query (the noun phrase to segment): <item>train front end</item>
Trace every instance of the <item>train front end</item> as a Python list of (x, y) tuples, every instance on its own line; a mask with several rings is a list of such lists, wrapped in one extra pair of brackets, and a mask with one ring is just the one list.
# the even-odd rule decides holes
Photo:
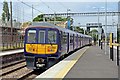
[(27, 28), (25, 32), (25, 36), (24, 53), (26, 60), (27, 67), (31, 69), (35, 69), (46, 68), (48, 64), (48, 59), (51, 57), (55, 57), (55, 58), (59, 57), (60, 52), (59, 54), (58, 50), (59, 52), (59, 40), (58, 33), (59, 33), (57, 29), (53, 28), (39, 27), (29, 27), (31, 28)]

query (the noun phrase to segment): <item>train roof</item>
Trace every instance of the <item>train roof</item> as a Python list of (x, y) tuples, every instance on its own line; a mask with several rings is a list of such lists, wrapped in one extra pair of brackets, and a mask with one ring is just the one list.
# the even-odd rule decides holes
[[(46, 22), (34, 22), (29, 26), (32, 27), (44, 27), (57, 28), (57, 29), (62, 31), (65, 32), (69, 32), (71, 34), (77, 34), (81, 36), (82, 37), (87, 37), (91, 38), (91, 36), (85, 35), (71, 30), (65, 28), (59, 27), (53, 24)], [(28, 26), (28, 28), (29, 28), (29, 27)]]

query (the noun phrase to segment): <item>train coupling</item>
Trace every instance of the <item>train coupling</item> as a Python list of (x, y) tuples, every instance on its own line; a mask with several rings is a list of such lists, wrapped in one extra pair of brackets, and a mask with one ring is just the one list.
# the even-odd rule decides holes
[(41, 67), (45, 66), (45, 64), (36, 64), (36, 66), (40, 68)]

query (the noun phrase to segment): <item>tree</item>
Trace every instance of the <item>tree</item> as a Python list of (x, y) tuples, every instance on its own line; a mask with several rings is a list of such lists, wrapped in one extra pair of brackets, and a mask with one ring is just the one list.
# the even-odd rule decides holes
[[(34, 23), (36, 21), (43, 21), (43, 19), (44, 15), (42, 14), (40, 15), (39, 15), (33, 19)], [(45, 20), (46, 22), (46, 19)]]
[(83, 28), (81, 28), (77, 26), (78, 27), (75, 27), (74, 31), (84, 34), (84, 32)]
[[(41, 14), (39, 15), (32, 20), (34, 21), (43, 21), (44, 14)], [(66, 21), (67, 19), (63, 17), (55, 17), (55, 20), (58, 21)], [(47, 17), (46, 16), (45, 21), (54, 21), (54, 16), (53, 18)]]
[(2, 15), (2, 21), (6, 22), (5, 21), (5, 12), (3, 12)]
[[(60, 17), (56, 16), (54, 17), (45, 17), (45, 21), (49, 21), (53, 22), (55, 20), (56, 21), (62, 22), (66, 22), (67, 20), (68, 19), (64, 17)], [(45, 14), (41, 14), (39, 15), (33, 19), (33, 22), (38, 22), (43, 21), (44, 15)], [(73, 18), (69, 17), (70, 21), (70, 28), (72, 31), (72, 26), (71, 26), (73, 23)], [(65, 25), (66, 27), (67, 29), (67, 25)], [(54, 19), (54, 18), (55, 18), (56, 19)]]
[(98, 40), (98, 34), (97, 36), (98, 32), (96, 29), (94, 29), (90, 31), (89, 35), (91, 35), (93, 39)]
[(5, 23), (5, 20), (9, 21), (10, 17), (9, 9), (8, 4), (8, 2), (4, 1), (3, 4), (3, 11), (2, 15), (2, 19)]
[(70, 26), (70, 30), (73, 30), (73, 26)]
[(26, 28), (30, 25), (31, 25), (31, 22), (24, 22), (21, 26), (21, 28), (25, 29)]

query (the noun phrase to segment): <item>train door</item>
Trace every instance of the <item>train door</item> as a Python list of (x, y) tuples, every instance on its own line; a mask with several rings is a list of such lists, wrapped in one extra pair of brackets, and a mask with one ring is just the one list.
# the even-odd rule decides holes
[(75, 35), (73, 33), (73, 49), (74, 51), (75, 43)]
[(83, 37), (81, 35), (81, 48), (83, 45)]
[(70, 36), (70, 40), (69, 47), (69, 51), (73, 51), (73, 34), (69, 34)]
[(63, 32), (62, 31), (61, 40), (61, 46), (62, 54), (60, 55), (63, 55), (67, 53), (67, 33)]
[(67, 35), (67, 54), (69, 51), (70, 39), (69, 40), (70, 37), (68, 32)]
[(76, 39), (76, 43), (77, 49), (79, 44), (78, 41), (78, 33)]
[(46, 31), (44, 29), (40, 29), (38, 32), (38, 54), (44, 54), (42, 55), (46, 54), (46, 47), (45, 42), (46, 44), (46, 37), (45, 39), (46, 35)]
[(79, 45), (81, 48), (81, 36), (79, 36), (79, 41), (80, 45)]

